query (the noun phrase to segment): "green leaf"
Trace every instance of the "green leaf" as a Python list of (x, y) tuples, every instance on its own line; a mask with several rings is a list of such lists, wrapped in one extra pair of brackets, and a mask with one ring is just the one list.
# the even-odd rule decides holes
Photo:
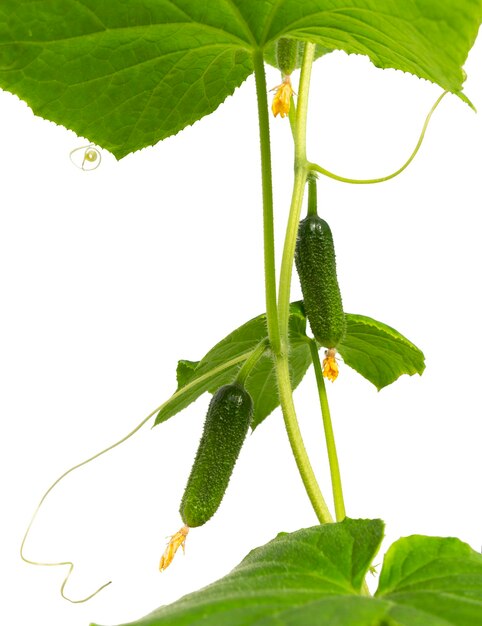
[(383, 523), (379, 520), (345, 520), (340, 523), (322, 525), (288, 534), (282, 533), (271, 542), (252, 551), (230, 574), (210, 585), (125, 626), (198, 626), (379, 626), (479, 626), (482, 622), (482, 556), (459, 540), (417, 536), (400, 539), (390, 547), (385, 557), (378, 588), (374, 598), (361, 595), (362, 583), (383, 537)]
[(328, 3), (324, 0), (287, 0), (277, 3), (271, 15), (265, 37), (267, 41), (288, 33), (293, 37), (309, 40), (328, 48), (343, 50), (348, 53), (367, 55), (377, 67), (400, 69), (439, 84), (446, 90), (458, 93), (465, 78), (461, 68), (476, 37), (482, 18), (482, 3), (478, 0), (405, 0), (401, 3), (390, 0), (333, 0)]
[[(383, 615), (385, 603), (357, 596), (370, 563), (379, 548), (383, 535), (383, 523), (379, 520), (346, 520), (341, 523), (322, 525), (288, 534), (282, 533), (269, 543), (252, 551), (230, 574), (209, 586), (134, 622), (129, 626), (197, 625), (210, 626), (273, 625), (297, 624), (305, 626), (316, 624), (372, 626), (379, 613)], [(340, 621), (338, 614), (346, 617), (353, 613), (357, 615), (357, 621)], [(359, 621), (362, 615), (365, 621)]]
[(252, 72), (249, 35), (239, 19), (236, 8), (221, 0), (206, 4), (184, 0), (130, 0), (126, 3), (107, 0), (3, 0), (0, 6), (0, 85), (26, 100), (36, 114), (63, 125), (110, 151), (118, 158), (143, 147), (154, 144), (215, 110)]
[[(177, 368), (178, 389), (162, 406), (155, 420), (155, 425), (162, 423), (188, 406), (205, 392), (214, 393), (221, 386), (233, 381), (239, 369), (260, 342), (267, 338), (266, 315), (262, 314), (246, 323), (231, 333), (217, 344), (199, 361), (179, 360)], [(365, 316), (346, 314), (347, 326), (346, 335), (337, 348), (346, 363), (380, 389), (390, 384), (403, 374), (422, 373), (425, 366), (423, 353), (400, 333), (389, 326)], [(274, 364), (269, 351), (257, 362), (245, 384), (253, 399), (254, 407), (252, 427), (256, 428), (279, 404)], [(293, 388), (297, 387), (311, 364), (310, 346), (306, 341), (306, 319), (302, 301), (291, 303), (289, 327), (290, 344), (289, 361)]]
[(176, 377), (178, 384), (178, 389), (179, 389), (185, 386), (193, 376), (195, 370), (199, 364), (199, 361), (180, 360), (178, 363), (176, 373)]
[(337, 348), (345, 363), (351, 367), (375, 385), (378, 390), (392, 383), (403, 374), (412, 375), (416, 373), (421, 375), (425, 368), (424, 355), (418, 348), (405, 337), (393, 328), (369, 317), (346, 313), (347, 326), (346, 335)]
[(204, 2), (189, 0), (130, 0), (124, 3), (104, 0), (3, 0), (0, 4), (0, 86), (22, 97), (37, 114), (67, 127), (110, 151), (119, 158), (171, 135), (215, 110), (253, 70), (252, 53), (261, 48), (269, 55), (274, 42), (283, 35), (318, 44), (322, 48), (366, 55), (379, 67), (390, 67), (413, 73), (461, 96), (464, 75), (461, 68), (474, 41), (482, 18), (481, 0), (414, 0), (303, 0), (211, 0)]
[(388, 614), (402, 626), (479, 626), (482, 622), (482, 555), (472, 549), (466, 544), (455, 538), (428, 537), (417, 535), (401, 539), (392, 545), (385, 556), (376, 597), (388, 601), (392, 604)]
[[(259, 343), (267, 337), (266, 315), (262, 314), (246, 323), (231, 333), (210, 350), (199, 362), (181, 360), (178, 364), (177, 373), (178, 389), (162, 407), (155, 420), (155, 425), (165, 421), (186, 407), (207, 391), (214, 393), (220, 386), (232, 382), (237, 372)], [(246, 387), (253, 399), (254, 409), (252, 425), (254, 430), (279, 404), (274, 364), (269, 351), (256, 364), (246, 382)], [(289, 324), (290, 332), (290, 349), (289, 360), (292, 382), (294, 388), (299, 384), (311, 362), (310, 351), (305, 339), (306, 321), (300, 302), (292, 304)]]

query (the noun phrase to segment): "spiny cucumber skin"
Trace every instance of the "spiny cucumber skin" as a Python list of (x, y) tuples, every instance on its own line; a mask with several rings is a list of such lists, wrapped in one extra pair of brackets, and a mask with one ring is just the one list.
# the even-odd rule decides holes
[(240, 384), (234, 383), (222, 387), (214, 394), (208, 409), (203, 432), (194, 462), (180, 506), (180, 512), (183, 522), (190, 527), (201, 526), (209, 520), (217, 510), (223, 498), (240, 451), (246, 437), (253, 413), (253, 402), (248, 392)]
[(332, 233), (328, 224), (317, 215), (313, 214), (308, 216), (300, 222), (298, 232), (295, 255), (296, 266), (300, 280), (305, 310), (311, 329), (316, 340), (323, 346), (327, 348), (335, 348), (345, 334), (346, 325), (341, 296), (336, 273), (336, 264)]
[(298, 41), (287, 38), (281, 38), (277, 42), (276, 51), (277, 64), (283, 75), (290, 75), (296, 67), (298, 55)]

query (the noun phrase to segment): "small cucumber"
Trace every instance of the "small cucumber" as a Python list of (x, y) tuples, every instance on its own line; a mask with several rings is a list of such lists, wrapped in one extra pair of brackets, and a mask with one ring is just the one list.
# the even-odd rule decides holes
[(276, 48), (276, 53), (277, 65), (284, 76), (292, 73), (296, 67), (298, 59), (298, 41), (287, 38), (281, 38), (277, 41)]
[(244, 387), (236, 382), (222, 387), (213, 395), (208, 409), (203, 432), (199, 446), (180, 506), (180, 512), (183, 522), (190, 527), (201, 526), (211, 518), (219, 507), (229, 482), (235, 464), (248, 431), (253, 412), (253, 400)]
[(300, 280), (305, 310), (308, 319), (314, 336), (321, 345), (327, 348), (335, 348), (345, 333), (346, 325), (341, 296), (336, 274), (336, 262), (332, 235), (329, 225), (316, 214), (309, 214), (299, 225), (295, 256), (296, 266)]

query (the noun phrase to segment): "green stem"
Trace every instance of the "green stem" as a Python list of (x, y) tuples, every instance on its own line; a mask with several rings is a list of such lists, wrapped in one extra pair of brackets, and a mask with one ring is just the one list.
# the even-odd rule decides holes
[(296, 105), (293, 96), (292, 96), (290, 100), (290, 108), (288, 116), (290, 124), (291, 131), (294, 139), (295, 134), (296, 124)]
[[(315, 372), (323, 420), (325, 436), (329, 460), (333, 496), (335, 509), (336, 521), (341, 522), (346, 516), (342, 485), (338, 459), (331, 418), (324, 379), (318, 351), (318, 347), (315, 340), (309, 340), (311, 354)], [(367, 596), (371, 595), (365, 579), (362, 584), (361, 593)]]
[(287, 358), (282, 355), (276, 356), (277, 375), (280, 398), (280, 402), (282, 409), (286, 428), (289, 440), (296, 463), (306, 491), (316, 515), (321, 523), (332, 523), (333, 519), (318, 484), (305, 448), (297, 420), (293, 401), (288, 362)]
[(314, 340), (310, 340), (310, 349), (315, 372), (323, 421), (326, 442), (329, 461), (332, 486), (334, 503), (335, 507), (336, 521), (342, 521), (346, 516), (339, 465), (329, 407), (324, 379), (318, 351), (318, 346)]
[(353, 179), (340, 176), (329, 171), (315, 163), (308, 163), (307, 165), (309, 170), (318, 172), (328, 177), (338, 181), (353, 184), (372, 184), (384, 182), (396, 177), (404, 171), (408, 167), (415, 157), (421, 146), (431, 118), (441, 101), (448, 92), (446, 91), (441, 94), (432, 107), (427, 115), (420, 135), (417, 143), (409, 158), (407, 160), (398, 170), (384, 177), (369, 179)]
[(294, 136), (295, 152), (295, 175), (288, 223), (286, 233), (281, 268), (278, 299), (280, 332), (282, 345), (287, 346), (291, 280), (296, 241), (306, 178), (308, 172), (306, 154), (306, 132), (309, 86), (311, 74), (311, 69), (314, 58), (315, 45), (307, 43), (305, 47), (303, 62), (301, 70)]
[(308, 215), (317, 215), (317, 189), (316, 176), (314, 172), (310, 172), (307, 177), (308, 187)]
[[(284, 314), (283, 326), (279, 325), (279, 312), (277, 308), (274, 245), (273, 207), (268, 107), (266, 83), (262, 53), (258, 50), (254, 56), (254, 64), (258, 106), (261, 149), (261, 160), (263, 199), (265, 262), (265, 278), (268, 332), (271, 348), (276, 364), (277, 377), (281, 406), (288, 436), (296, 463), (305, 488), (318, 518), (321, 523), (333, 521), (318, 485), (302, 440), (294, 408), (289, 370), (288, 353), (289, 289), (285, 289), (283, 306)], [(306, 169), (304, 164), (299, 167), (296, 178), (295, 208), (299, 216), (306, 177)], [(302, 70), (301, 83), (309, 83), (309, 72), (312, 60), (305, 64), (308, 69)], [(299, 112), (297, 111), (295, 124), (297, 129), (302, 128), (304, 123), (299, 123)], [(302, 110), (306, 116), (306, 106)], [(283, 340), (280, 332), (283, 327)], [(308, 53), (308, 59), (314, 55)]]
[(276, 295), (276, 283), (275, 260), (273, 201), (271, 163), (271, 156), (267, 88), (262, 50), (256, 50), (253, 56), (258, 108), (261, 160), (263, 211), (264, 255), (264, 269), (268, 334), (272, 350), (275, 354), (279, 352), (281, 347), (278, 320), (278, 313)]
[(283, 253), (280, 278), (278, 306), (282, 353), (276, 355), (277, 377), (281, 404), (285, 425), (295, 460), (309, 498), (320, 522), (327, 523), (333, 520), (317, 482), (303, 442), (297, 419), (292, 396), (292, 388), (289, 373), (288, 354), (289, 338), (290, 290), (292, 270), (297, 233), (307, 173), (306, 164), (306, 123), (309, 85), (315, 46), (311, 44), (306, 44), (300, 78), (299, 93), (294, 124), (291, 118), (295, 148), (295, 175), (288, 223)]
[(269, 340), (265, 339), (258, 344), (247, 359), (240, 369), (236, 377), (235, 383), (236, 382), (244, 387), (246, 380), (254, 367), (266, 351), (268, 346), (268, 341)]
[(290, 210), (281, 265), (278, 302), (279, 320), (281, 339), (282, 345), (288, 346), (288, 327), (290, 308), (290, 299), (292, 271), (297, 235), (306, 180), (306, 173), (304, 167), (298, 167), (295, 171), (295, 175), (291, 200)]

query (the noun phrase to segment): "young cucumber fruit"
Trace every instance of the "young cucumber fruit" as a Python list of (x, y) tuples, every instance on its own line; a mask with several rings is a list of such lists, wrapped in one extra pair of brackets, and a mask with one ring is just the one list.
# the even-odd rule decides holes
[(277, 41), (276, 50), (276, 56), (278, 68), (279, 68), (283, 75), (290, 75), (296, 67), (298, 59), (298, 41), (287, 38), (281, 38)]
[(214, 515), (222, 500), (235, 464), (248, 431), (253, 412), (253, 400), (244, 387), (237, 383), (222, 386), (212, 397), (208, 410), (200, 443), (180, 506), (180, 512), (183, 522), (190, 527), (202, 526)]
[(310, 214), (300, 222), (298, 232), (295, 255), (296, 266), (300, 281), (306, 315), (309, 321), (315, 339), (323, 346), (327, 348), (335, 348), (344, 335), (346, 325), (341, 296), (336, 274), (336, 262), (332, 235), (329, 225), (316, 214)]

